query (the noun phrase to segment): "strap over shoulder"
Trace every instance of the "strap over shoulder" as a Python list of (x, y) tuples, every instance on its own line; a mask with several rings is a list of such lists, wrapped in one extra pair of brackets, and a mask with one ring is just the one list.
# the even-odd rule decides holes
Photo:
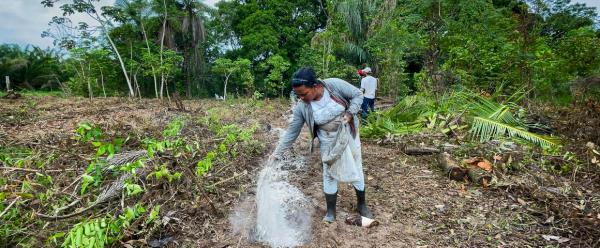
[[(332, 92), (329, 88), (325, 87), (328, 91), (332, 100), (341, 105), (344, 107), (345, 111), (348, 111), (348, 106), (347, 102), (342, 99), (341, 99), (334, 94)], [(350, 128), (350, 132), (351, 132), (353, 138), (356, 138), (356, 133), (357, 135), (356, 128), (353, 118), (355, 117), (352, 115), (351, 114), (351, 118), (348, 124)]]

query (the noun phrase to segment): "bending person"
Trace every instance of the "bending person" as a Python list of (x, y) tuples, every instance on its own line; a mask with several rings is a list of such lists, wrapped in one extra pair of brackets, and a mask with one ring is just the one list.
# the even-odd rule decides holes
[[(276, 158), (289, 149), (300, 134), (302, 126), (306, 123), (311, 134), (310, 150), (312, 153), (314, 138), (319, 138), (321, 156), (327, 152), (332, 145), (332, 141), (335, 137), (339, 126), (345, 121), (350, 124), (353, 136), (349, 145), (355, 146), (358, 153), (354, 158), (356, 163), (359, 167), (359, 180), (352, 182), (357, 195), (357, 209), (361, 216), (373, 218), (365, 202), (365, 186), (362, 165), (361, 145), (358, 133), (358, 126), (359, 122), (356, 116), (363, 100), (363, 95), (360, 90), (342, 79), (332, 78), (321, 80), (317, 78), (313, 69), (305, 67), (300, 69), (293, 74), (292, 87), (298, 98), (302, 100), (293, 111), (293, 119), (279, 143), (274, 154)], [(337, 197), (337, 181), (328, 174), (327, 165), (323, 164), (323, 190), (325, 194), (327, 212), (323, 219), (326, 223), (335, 221), (335, 217)]]

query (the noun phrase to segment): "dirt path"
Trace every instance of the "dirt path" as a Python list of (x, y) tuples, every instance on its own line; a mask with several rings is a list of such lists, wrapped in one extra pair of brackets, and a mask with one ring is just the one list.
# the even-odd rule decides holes
[[(312, 199), (314, 208), (312, 242), (304, 247), (439, 247), (520, 246), (526, 244), (528, 238), (526, 228), (521, 235), (514, 229), (519, 227), (519, 206), (499, 194), (478, 188), (463, 188), (460, 184), (442, 177), (439, 172), (431, 168), (430, 158), (422, 157), (417, 158), (399, 155), (396, 150), (366, 143), (363, 147), (366, 177), (368, 203), (380, 225), (371, 229), (346, 225), (343, 220), (351, 214), (355, 214), (356, 198), (351, 185), (339, 185), (338, 212), (337, 222), (330, 224), (322, 223), (321, 219), (325, 211), (325, 205), (322, 192), (321, 170), (316, 153), (310, 158), (311, 170), (301, 177), (301, 182), (296, 182), (303, 192)], [(261, 247), (251, 243), (243, 243), (255, 247)]]
[[(314, 209), (312, 239), (305, 247), (452, 247), (523, 246), (529, 244), (528, 239), (539, 240), (540, 235), (530, 235), (527, 224), (523, 223), (522, 206), (509, 199), (503, 194), (476, 186), (470, 187), (446, 178), (435, 167), (436, 159), (428, 156), (415, 157), (402, 154), (397, 149), (381, 146), (369, 141), (363, 141), (363, 157), (367, 188), (367, 201), (380, 225), (370, 229), (345, 224), (344, 220), (347, 216), (355, 214), (356, 200), (354, 190), (350, 184), (339, 184), (337, 219), (335, 223), (329, 224), (323, 223), (321, 219), (325, 212), (325, 204), (322, 189), (321, 167), (319, 153), (307, 154), (307, 134), (303, 133), (296, 142), (296, 151), (306, 156), (309, 166), (308, 171), (299, 172), (292, 183), (302, 190), (312, 200)], [(222, 244), (243, 247), (263, 247), (263, 245), (229, 234), (224, 229)], [(285, 119), (281, 118), (273, 123), (277, 126), (285, 127)], [(276, 138), (271, 136), (271, 144), (275, 144)], [(225, 240), (237, 240), (236, 244)]]

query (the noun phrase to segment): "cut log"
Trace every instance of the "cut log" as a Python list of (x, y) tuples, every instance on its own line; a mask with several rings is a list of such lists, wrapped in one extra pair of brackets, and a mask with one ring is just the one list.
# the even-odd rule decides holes
[(464, 180), (464, 179), (467, 174), (467, 170), (458, 166), (458, 163), (446, 152), (439, 154), (439, 163), (438, 163), (441, 169), (442, 169), (446, 176), (453, 180), (460, 181)]
[(478, 184), (485, 185), (489, 184), (492, 178), (492, 174), (478, 167), (473, 167), (469, 168), (468, 173), (469, 179), (473, 182)]
[(436, 148), (424, 147), (405, 147), (404, 149), (404, 153), (408, 155), (426, 155), (437, 154), (441, 152), (440, 150)]

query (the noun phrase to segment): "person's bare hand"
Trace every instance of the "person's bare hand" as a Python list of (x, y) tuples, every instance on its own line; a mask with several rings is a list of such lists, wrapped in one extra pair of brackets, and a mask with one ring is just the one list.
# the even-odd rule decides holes
[(352, 115), (350, 113), (346, 112), (344, 115), (344, 122), (349, 123), (350, 123), (350, 122), (352, 119)]

